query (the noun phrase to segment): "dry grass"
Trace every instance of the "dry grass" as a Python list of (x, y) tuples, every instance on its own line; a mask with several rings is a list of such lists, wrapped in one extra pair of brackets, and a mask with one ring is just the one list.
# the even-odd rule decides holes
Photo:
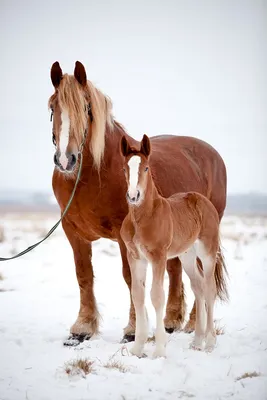
[(125, 356), (125, 355), (129, 356), (129, 353), (127, 347), (124, 345), (116, 351), (109, 359), (105, 364), (102, 364), (104, 368), (117, 370), (122, 373), (125, 373), (130, 371), (130, 368), (124, 364), (120, 361), (115, 359), (115, 356), (119, 353), (122, 355), (120, 356)]
[(64, 368), (66, 373), (70, 376), (81, 375), (85, 377), (87, 375), (93, 372), (94, 372), (94, 370), (93, 366), (94, 362), (87, 358), (82, 359), (82, 358), (78, 359), (69, 361), (65, 363)]
[(3, 275), (0, 273), (0, 281), (3, 281), (4, 279)]
[(155, 341), (155, 335), (151, 336), (153, 337), (148, 337), (147, 342), (148, 343), (152, 343), (150, 342), (154, 343)]
[(253, 372), (247, 372), (241, 375), (240, 377), (236, 378), (236, 382), (237, 381), (244, 379), (256, 377), (259, 377), (261, 374), (255, 371)]
[(125, 373), (129, 371), (129, 368), (120, 361), (116, 360), (114, 360), (110, 359), (107, 363), (103, 365), (104, 368), (111, 369), (115, 369), (122, 373)]

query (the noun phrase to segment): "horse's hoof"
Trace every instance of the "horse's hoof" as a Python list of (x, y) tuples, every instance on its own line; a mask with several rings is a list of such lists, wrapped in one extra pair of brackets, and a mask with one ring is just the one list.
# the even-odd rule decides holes
[(135, 335), (133, 334), (125, 334), (123, 337), (122, 341), (120, 342), (122, 343), (126, 343), (135, 341)]
[(170, 334), (172, 334), (174, 332), (174, 328), (166, 328), (165, 326), (165, 331)]
[(86, 334), (71, 334), (66, 341), (63, 342), (64, 346), (68, 346), (73, 347), (77, 346), (81, 343), (82, 343), (86, 340), (90, 340), (91, 336), (92, 335)]

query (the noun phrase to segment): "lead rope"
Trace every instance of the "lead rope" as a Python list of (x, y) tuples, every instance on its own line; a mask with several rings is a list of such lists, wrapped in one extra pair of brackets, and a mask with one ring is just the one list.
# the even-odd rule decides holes
[(84, 135), (83, 141), (80, 148), (80, 163), (75, 184), (69, 200), (59, 220), (49, 231), (43, 239), (27, 248), (19, 253), (11, 257), (5, 257), (7, 258), (0, 257), (0, 262), (2, 261), (6, 261), (15, 259), (20, 257), (29, 252), (35, 248), (43, 242), (49, 237), (50, 237), (62, 221), (67, 212), (68, 211), (74, 197), (81, 175), (82, 166), (83, 162), (83, 147), (85, 142), (86, 136), (86, 131)]

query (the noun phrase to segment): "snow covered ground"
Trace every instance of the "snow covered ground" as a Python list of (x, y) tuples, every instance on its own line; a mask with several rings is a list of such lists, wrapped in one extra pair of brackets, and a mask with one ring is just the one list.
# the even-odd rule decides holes
[[(148, 357), (139, 359), (130, 355), (128, 351), (131, 344), (121, 345), (122, 331), (127, 322), (129, 302), (128, 291), (122, 277), (120, 256), (117, 244), (102, 239), (94, 244), (93, 251), (96, 296), (102, 317), (100, 335), (75, 348), (63, 347), (63, 341), (68, 335), (70, 326), (77, 316), (79, 304), (78, 288), (71, 249), (60, 227), (53, 236), (34, 251), (17, 260), (0, 264), (0, 312), (0, 400), (51, 400), (55, 399), (74, 400), (119, 400), (217, 399), (263, 400), (267, 397), (267, 219), (262, 218), (226, 217), (223, 221), (222, 230), (224, 251), (231, 279), (229, 285), (231, 298), (228, 304), (217, 304), (215, 314), (219, 326), (224, 329), (224, 334), (219, 336), (216, 349), (210, 354), (189, 349), (191, 336), (182, 332), (169, 335), (166, 359), (152, 360), (153, 342), (148, 343), (146, 348)], [(0, 247), (0, 256), (7, 256), (28, 246), (44, 235), (55, 221), (56, 215), (10, 215), (0, 216), (0, 223), (3, 228), (4, 237)], [(83, 373), (73, 374), (67, 362), (87, 358), (93, 362), (91, 371), (87, 376)], [(154, 312), (148, 297), (147, 301), (152, 333), (155, 322)], [(191, 307), (193, 300), (187, 277), (184, 277), (187, 293), (187, 304)], [(150, 290), (150, 273), (147, 286)], [(166, 289), (169, 282), (166, 275)], [(243, 374), (259, 375), (249, 377)]]

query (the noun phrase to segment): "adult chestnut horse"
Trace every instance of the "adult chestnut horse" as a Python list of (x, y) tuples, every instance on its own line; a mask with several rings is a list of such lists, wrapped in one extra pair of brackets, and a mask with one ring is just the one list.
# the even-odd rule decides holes
[[(76, 321), (71, 328), (71, 337), (82, 341), (98, 332), (99, 318), (94, 291), (94, 282), (91, 243), (100, 238), (107, 238), (119, 242), (123, 268), (123, 276), (131, 292), (131, 277), (126, 248), (120, 236), (121, 225), (128, 211), (125, 195), (126, 191), (126, 184), (123, 171), (123, 158), (119, 154), (121, 139), (124, 135), (132, 146), (139, 144), (126, 133), (123, 127), (113, 118), (111, 101), (88, 80), (84, 66), (77, 60), (73, 76), (63, 73), (58, 62), (53, 63), (51, 70), (51, 78), (55, 91), (49, 100), (49, 104), (53, 117), (53, 142), (56, 148), (54, 159), (56, 165), (53, 176), (53, 189), (60, 208), (64, 210), (72, 192), (79, 164), (79, 151), (83, 151), (83, 163), (80, 182), (69, 210), (62, 222), (63, 229), (73, 249), (77, 278), (80, 290), (80, 310)], [(190, 137), (164, 135), (151, 138), (152, 153), (151, 160), (151, 170), (156, 187), (165, 198), (177, 192), (196, 191), (206, 196), (214, 205), (221, 220), (226, 204), (226, 169), (222, 159), (215, 149), (203, 141)], [(168, 261), (167, 268), (169, 276), (169, 292), (166, 310), (165, 327), (168, 332), (180, 329), (185, 317), (185, 306), (181, 264), (178, 258)], [(135, 328), (135, 313), (133, 303), (131, 298), (128, 326), (124, 330), (124, 340), (134, 340)], [(194, 305), (185, 331), (193, 331), (195, 323), (195, 303)]]

